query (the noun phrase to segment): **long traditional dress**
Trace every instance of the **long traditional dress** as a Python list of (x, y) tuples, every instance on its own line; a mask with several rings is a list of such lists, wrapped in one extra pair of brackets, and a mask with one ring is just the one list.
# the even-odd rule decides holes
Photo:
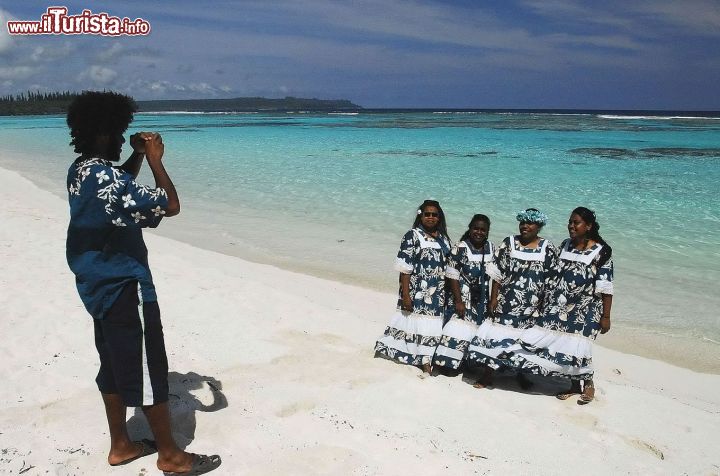
[(521, 348), (517, 341), (524, 329), (532, 327), (542, 311), (543, 301), (554, 276), (557, 263), (557, 250), (551, 242), (541, 238), (536, 248), (527, 248), (522, 246), (518, 236), (508, 236), (497, 249), (495, 262), (498, 269), (490, 276), (501, 285), (494, 316), (486, 319), (479, 327), (469, 347), (468, 362), (475, 365), (485, 365), (494, 369), (505, 367), (516, 368), (518, 364), (514, 357), (514, 351)]
[(600, 330), (600, 322), (603, 312), (602, 294), (613, 295), (613, 262), (609, 260), (598, 268), (599, 256), (603, 246), (598, 243), (586, 250), (578, 250), (573, 248), (571, 239), (566, 239), (561, 247), (558, 276), (556, 283), (544, 312), (536, 326), (523, 332), (518, 340), (523, 349), (516, 354), (524, 360), (521, 366), (523, 371), (544, 375), (557, 376), (584, 380), (591, 379), (593, 374), (592, 355), (592, 342), (597, 336)]
[(410, 295), (413, 306), (413, 312), (402, 311), (402, 291), (400, 287), (396, 312), (392, 316), (383, 336), (376, 342), (375, 351), (380, 354), (404, 364), (415, 365), (430, 364), (442, 334), (445, 304), (445, 267), (451, 244), (447, 238), (439, 235), (437, 239), (425, 232), (422, 228), (418, 227), (407, 232), (403, 237), (395, 263), (395, 269), (401, 273), (410, 275)]
[(494, 269), (494, 254), (495, 248), (491, 242), (487, 241), (481, 249), (474, 248), (471, 243), (462, 241), (452, 248), (446, 269), (446, 277), (459, 282), (462, 301), (466, 310), (463, 318), (457, 314), (452, 294), (448, 291), (449, 298), (446, 307), (446, 314), (449, 318), (443, 328), (443, 333), (434, 358), (434, 364), (440, 366), (454, 369), (458, 369), (465, 358), (469, 345), (479, 326), (486, 317), (490, 294), (491, 279), (487, 271)]

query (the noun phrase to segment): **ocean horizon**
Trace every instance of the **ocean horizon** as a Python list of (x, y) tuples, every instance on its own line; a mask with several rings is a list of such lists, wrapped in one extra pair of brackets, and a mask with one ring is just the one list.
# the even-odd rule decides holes
[[(398, 283), (392, 265), (402, 234), (411, 226), (416, 208), (426, 198), (439, 200), (446, 214), (451, 239), (458, 240), (473, 213), (484, 213), (492, 219), (490, 239), (496, 243), (517, 230), (516, 212), (531, 206), (542, 209), (551, 219), (540, 234), (558, 244), (568, 235), (565, 227), (571, 209), (584, 205), (596, 211), (603, 235), (613, 248), (616, 278), (612, 333), (599, 337), (600, 344), (709, 372), (720, 373), (720, 321), (716, 289), (720, 274), (717, 265), (720, 254), (720, 200), (716, 189), (720, 179), (720, 113), (709, 111), (533, 111), (437, 110), (366, 110), (338, 113), (139, 113), (127, 134), (146, 129), (164, 134), (166, 166), (180, 193), (183, 209), (180, 217), (166, 220), (156, 232), (206, 248), (258, 262), (393, 293)], [(0, 166), (18, 171), (45, 189), (65, 197), (65, 172), (74, 158), (64, 117), (58, 116), (0, 117)], [(153, 183), (146, 166), (139, 181)]]

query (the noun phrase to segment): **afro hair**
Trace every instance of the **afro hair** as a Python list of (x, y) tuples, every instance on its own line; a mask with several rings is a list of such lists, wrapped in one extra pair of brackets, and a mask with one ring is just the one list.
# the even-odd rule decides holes
[(131, 97), (113, 92), (84, 91), (73, 100), (68, 109), (67, 121), (72, 139), (70, 143), (77, 153), (91, 153), (97, 137), (101, 135), (116, 135), (124, 133), (133, 119), (133, 115), (137, 110), (137, 105)]

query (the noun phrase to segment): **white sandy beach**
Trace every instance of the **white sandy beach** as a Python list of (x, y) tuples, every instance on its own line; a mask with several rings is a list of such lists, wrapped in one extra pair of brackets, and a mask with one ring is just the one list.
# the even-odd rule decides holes
[[(244, 261), (147, 233), (146, 239), (162, 312), (171, 370), (171, 405), (178, 440), (192, 451), (221, 454), (223, 463), (216, 475), (568, 474), (720, 474), (719, 436), (720, 420), (720, 376), (695, 372), (660, 362), (596, 347), (596, 401), (584, 407), (546, 395), (559, 389), (536, 378), (536, 393), (521, 393), (510, 378), (498, 378), (494, 390), (477, 390), (458, 377), (417, 378), (419, 370), (373, 358), (373, 347), (395, 305), (395, 294), (377, 292)], [(0, 236), (2, 333), (0, 383), (0, 474), (46, 475), (159, 474), (152, 456), (117, 469), (107, 466), (107, 430), (101, 401), (94, 382), (98, 366), (90, 319), (80, 301), (64, 256), (67, 204), (14, 172), (0, 169)], [(143, 418), (129, 412), (132, 437), (150, 436)]]

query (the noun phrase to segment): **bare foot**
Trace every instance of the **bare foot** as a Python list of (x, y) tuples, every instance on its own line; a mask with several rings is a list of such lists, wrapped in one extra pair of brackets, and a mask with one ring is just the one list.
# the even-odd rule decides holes
[(174, 453), (170, 456), (159, 457), (157, 463), (157, 467), (160, 471), (169, 472), (182, 473), (189, 472), (192, 468), (193, 458), (192, 454), (182, 451), (178, 451), (180, 452)]
[(492, 382), (493, 370), (486, 367), (483, 371), (482, 375), (473, 385), (474, 388), (481, 389), (486, 388), (492, 386)]
[[(190, 475), (198, 475), (207, 473), (216, 469), (221, 465), (221, 458), (217, 455), (207, 456), (209, 455), (202, 455), (191, 453), (184, 453), (190, 456), (190, 465), (188, 469), (184, 471), (174, 471), (162, 470), (165, 475), (179, 476), (185, 474)], [(160, 468), (160, 462), (158, 462), (158, 468)]]
[(432, 376), (432, 369), (431, 364), (425, 363), (427, 364), (422, 364), (422, 374), (418, 375), (419, 378), (424, 379), (428, 377)]
[(141, 441), (129, 442), (129, 444), (125, 444), (111, 449), (108, 456), (108, 463), (112, 466), (117, 466), (125, 464), (147, 455), (153, 454), (157, 452), (154, 442), (147, 440), (143, 440)]

